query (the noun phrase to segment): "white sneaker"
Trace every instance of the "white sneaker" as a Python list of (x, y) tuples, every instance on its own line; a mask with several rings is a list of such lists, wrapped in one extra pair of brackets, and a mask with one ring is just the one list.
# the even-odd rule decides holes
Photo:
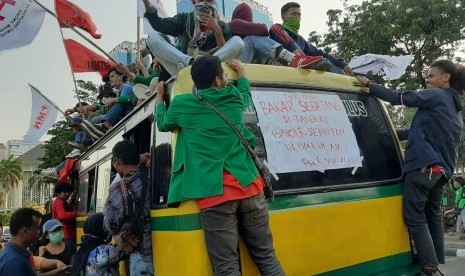
[(78, 149), (73, 149), (69, 154), (64, 157), (66, 158), (70, 158), (70, 159), (78, 157), (81, 153), (82, 152)]
[(52, 168), (43, 169), (41, 172), (41, 174), (47, 177), (54, 178), (54, 179), (58, 179), (58, 173), (55, 167), (50, 167)]

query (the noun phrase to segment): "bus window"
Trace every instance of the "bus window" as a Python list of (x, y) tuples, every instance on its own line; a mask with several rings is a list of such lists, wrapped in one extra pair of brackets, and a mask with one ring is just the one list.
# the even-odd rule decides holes
[(150, 116), (152, 117), (147, 118), (141, 122), (135, 127), (128, 132), (123, 135), (123, 139), (128, 139), (134, 142), (139, 148), (139, 152), (142, 153), (150, 152), (151, 143), (150, 143), (152, 135), (151, 131), (152, 127), (153, 115)]
[(98, 212), (102, 212), (107, 197), (110, 184), (111, 172), (111, 159), (109, 159), (103, 163), (99, 165), (98, 170), (96, 186), (96, 194), (95, 198), (96, 200), (95, 207), (95, 211)]
[(172, 162), (171, 155), (172, 157), (171, 148), (171, 132), (159, 132), (157, 129), (155, 139), (155, 147), (152, 154), (152, 187), (151, 191), (152, 207), (156, 208), (160, 208), (160, 205), (166, 205), (168, 192), (171, 173), (171, 168)]
[[(277, 181), (269, 175), (275, 191), (285, 193), (296, 192), (303, 189), (328, 188), (335, 188), (339, 189), (350, 186), (365, 185), (376, 182), (399, 180), (402, 175), (400, 155), (394, 136), (378, 102), (373, 98), (365, 94), (342, 92), (328, 92), (299, 89), (271, 88), (259, 88), (256, 90), (269, 91), (275, 91), (291, 93), (303, 93), (331, 95), (337, 95), (342, 102), (354, 133), (360, 156), (363, 157), (361, 167), (350, 167), (324, 170), (310, 169), (304, 171), (277, 173), (279, 180)], [(244, 116), (244, 121), (257, 138), (257, 145), (255, 150), (260, 157), (268, 160), (277, 156), (272, 153), (268, 153), (263, 136), (259, 127), (257, 116), (253, 108), (245, 111)], [(309, 147), (314, 146), (318, 147), (318, 143), (301, 146)], [(311, 148), (303, 149), (312, 152)], [(318, 111), (312, 113), (318, 115)], [(253, 109), (254, 116), (251, 115)], [(275, 163), (283, 162), (282, 160)], [(325, 138), (317, 138), (322, 140)]]
[(78, 196), (79, 194), (77, 212), (80, 213), (94, 212), (95, 210), (94, 186), (95, 180), (95, 169), (93, 169), (81, 175), (78, 188)]

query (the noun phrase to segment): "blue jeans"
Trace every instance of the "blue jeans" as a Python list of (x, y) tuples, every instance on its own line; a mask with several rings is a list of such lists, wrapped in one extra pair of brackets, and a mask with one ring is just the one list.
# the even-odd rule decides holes
[(84, 141), (85, 137), (85, 133), (84, 131), (80, 131), (75, 134), (74, 142), (78, 143), (82, 143)]
[(239, 55), (239, 60), (244, 63), (252, 63), (253, 60), (257, 60), (260, 61), (265, 60), (269, 58), (275, 58), (276, 50), (281, 45), (272, 39), (268, 37), (264, 36), (247, 36), (243, 38), (244, 44), (244, 49), (240, 56)]
[(135, 252), (130, 254), (130, 275), (154, 275), (154, 267), (152, 262), (150, 262), (144, 261), (140, 253), (139, 252)]
[(418, 254), (418, 261), (420, 266), (425, 267), (436, 267), (440, 264), (445, 264), (444, 241), (444, 237), (442, 219), (442, 211), (441, 206), (443, 194), (443, 186), (446, 180), (444, 176), (420, 172), (420, 170), (415, 170), (406, 173), (404, 183), (403, 206), (403, 212), (404, 220), (414, 241)]
[(123, 104), (119, 103), (116, 103), (112, 105), (112, 106), (103, 117), (103, 120), (109, 122), (111, 126), (115, 125), (118, 121), (130, 112), (132, 111), (133, 107), (132, 105)]
[[(177, 75), (178, 71), (179, 71), (178, 64), (180, 64), (184, 66), (188, 66), (190, 61), (192, 57), (182, 52), (177, 49), (171, 44), (164, 39), (159, 33), (155, 33), (148, 38), (147, 44), (155, 57), (172, 76)], [(213, 55), (219, 57), (223, 61), (236, 58), (240, 55), (244, 48), (244, 44), (241, 38), (237, 36), (233, 36), (227, 41), (224, 46), (217, 50)]]
[(202, 209), (200, 213), (201, 221), (209, 257), (215, 276), (223, 275), (226, 276), (241, 276), (240, 270), (239, 253), (237, 251), (240, 233), (247, 246), (249, 253), (259, 269), (261, 275), (273, 276), (284, 275), (282, 268), (276, 257), (273, 245), (272, 234), (269, 225), (269, 218), (267, 206), (263, 194), (243, 199), (230, 201), (208, 208)]

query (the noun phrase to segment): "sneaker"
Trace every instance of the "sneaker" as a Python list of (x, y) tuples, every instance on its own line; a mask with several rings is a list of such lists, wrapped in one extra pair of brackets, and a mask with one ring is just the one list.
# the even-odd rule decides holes
[(311, 68), (311, 69), (325, 72), (329, 72), (330, 70), (331, 64), (329, 62), (325, 61), (321, 61), (321, 62), (317, 64), (312, 67)]
[(58, 179), (58, 173), (55, 167), (50, 167), (52, 168), (48, 168), (41, 171), (41, 174), (47, 177), (53, 178), (54, 179)]
[(82, 143), (78, 143), (70, 141), (67, 143), (72, 146), (72, 147), (80, 150), (83, 151), (87, 150), (87, 147)]
[(76, 158), (81, 155), (81, 151), (78, 149), (73, 149), (69, 154), (64, 157), (68, 159), (71, 159)]
[(102, 124), (98, 125), (95, 125), (91, 123), (91, 122), (87, 120), (83, 120), (81, 124), (81, 126), (85, 132), (95, 139), (98, 139), (105, 134), (106, 130), (102, 127)]
[(291, 67), (307, 69), (310, 69), (315, 65), (319, 63), (323, 60), (323, 57), (321, 56), (313, 56), (299, 55), (295, 55), (295, 57), (293, 61), (288, 65)]

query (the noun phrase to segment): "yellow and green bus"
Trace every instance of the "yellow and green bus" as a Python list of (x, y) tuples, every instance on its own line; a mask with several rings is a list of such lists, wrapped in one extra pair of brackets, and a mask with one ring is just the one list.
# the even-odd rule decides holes
[[(418, 270), (413, 259), (408, 231), (402, 220), (402, 155), (398, 140), (383, 103), (366, 93), (354, 78), (330, 73), (267, 65), (245, 65), (246, 75), (251, 82), (254, 105), (244, 112), (244, 121), (257, 136), (257, 152), (268, 162), (275, 177), (270, 176), (275, 192), (275, 200), (268, 202), (270, 221), (277, 256), (287, 275), (412, 275)], [(139, 145), (140, 153), (151, 152), (152, 159), (150, 191), (153, 250), (153, 259), (156, 275), (212, 275), (205, 244), (196, 201), (184, 201), (177, 207), (170, 207), (166, 204), (172, 162), (176, 145), (176, 133), (164, 133), (157, 130), (154, 114), (157, 99), (153, 95), (114, 127), (79, 157), (79, 196), (77, 226), (78, 236), (82, 235), (82, 225), (89, 213), (102, 211), (114, 171), (111, 164), (111, 149), (119, 140), (130, 139)], [(188, 66), (167, 86), (171, 98), (184, 93), (195, 93)], [(242, 276), (260, 275), (242, 241), (238, 247), (240, 253)], [(305, 127), (306, 135), (300, 135), (284, 130)], [(236, 74), (224, 64), (229, 80), (234, 83)], [(287, 122), (282, 112), (296, 112)], [(280, 131), (269, 129), (270, 124)], [(288, 152), (281, 150), (287, 146)]]

